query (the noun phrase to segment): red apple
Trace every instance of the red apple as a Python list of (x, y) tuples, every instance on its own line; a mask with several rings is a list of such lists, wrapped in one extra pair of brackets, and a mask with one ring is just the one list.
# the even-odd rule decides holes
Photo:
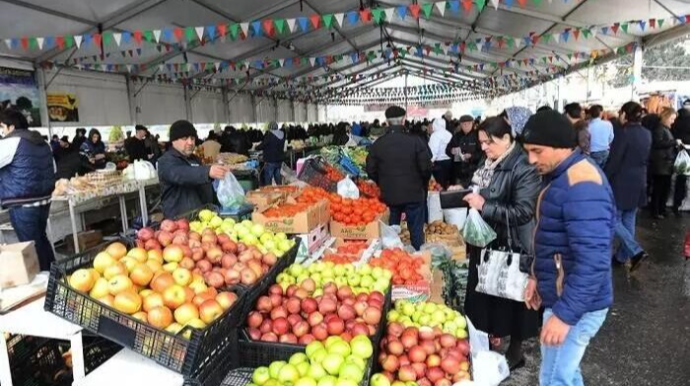
[(456, 346), (457, 342), (457, 338), (451, 334), (445, 333), (440, 337), (440, 343), (442, 347), (447, 348), (453, 347)]
[(279, 337), (279, 342), (283, 343), (296, 344), (298, 343), (298, 338), (293, 334), (289, 333)]
[(323, 298), (320, 303), (319, 306), (319, 311), (320, 313), (325, 315), (331, 313), (336, 312), (337, 308), (337, 303), (333, 300), (329, 298)]
[(432, 367), (427, 369), (426, 376), (430, 382), (434, 383), (440, 379), (444, 378), (445, 376), (445, 372), (439, 367)]
[(268, 291), (269, 295), (277, 295), (281, 296), (283, 295), (283, 291), (282, 287), (278, 284), (275, 284), (270, 286)]
[(327, 328), (329, 335), (340, 335), (344, 332), (345, 328), (345, 325), (342, 319), (336, 317), (327, 322)]
[(423, 347), (416, 345), (409, 349), (408, 356), (409, 357), (411, 362), (416, 363), (422, 363), (426, 360), (427, 354)]
[(307, 314), (310, 315), (315, 312), (316, 312), (318, 308), (318, 304), (315, 299), (311, 298), (306, 298), (301, 301), (301, 310)]
[[(354, 307), (347, 305), (343, 304), (345, 305), (340, 306), (337, 311), (338, 316), (345, 321), (353, 320), (355, 318), (356, 314)], [(341, 287), (344, 288), (350, 288), (348, 287)]]
[(459, 359), (451, 355), (449, 355), (442, 359), (441, 363), (441, 367), (443, 371), (449, 374), (453, 375), (457, 373), (461, 370), (460, 363)]
[(270, 313), (271, 320), (275, 320), (279, 318), (287, 318), (288, 314), (284, 307), (283, 306), (280, 306), (273, 308)]
[(388, 324), (388, 328), (387, 330), (388, 334), (392, 335), (399, 338), (402, 334), (404, 330), (404, 326), (399, 323), (395, 322), (392, 322)]
[(372, 307), (368, 307), (364, 312), (363, 317), (364, 320), (367, 324), (372, 325), (378, 325), (381, 319), (382, 315), (382, 313), (380, 309)]
[(259, 328), (260, 331), (264, 334), (271, 332), (272, 328), (272, 321), (267, 319), (265, 319)]
[(324, 319), (322, 314), (320, 312), (316, 311), (308, 315), (308, 324), (313, 327), (322, 323)]
[(441, 362), (441, 358), (439, 355), (435, 354), (431, 354), (429, 355), (428, 355), (426, 360), (426, 364), (428, 368), (432, 368), (439, 367)]
[(258, 328), (262, 324), (264, 319), (260, 312), (255, 311), (251, 311), (248, 315), (247, 319), (247, 323), (250, 328)]
[(275, 334), (271, 332), (266, 332), (268, 333), (263, 334), (260, 339), (261, 341), (272, 342), (278, 342), (278, 338)]
[(320, 324), (313, 326), (311, 332), (314, 337), (319, 341), (325, 341), (328, 336), (329, 336), (326, 324), (322, 322)]
[(305, 345), (305, 346), (312, 342), (316, 340), (316, 338), (311, 334), (308, 333), (300, 337), (298, 343), (301, 345)]
[(310, 327), (308, 323), (302, 320), (293, 325), (292, 330), (293, 334), (298, 338), (300, 338), (305, 335), (310, 331)]
[(301, 310), (301, 301), (300, 299), (296, 297), (292, 297), (287, 300), (285, 307), (290, 314), (298, 314)]
[(409, 365), (405, 365), (407, 366), (401, 366), (398, 372), (398, 379), (404, 382), (412, 382), (416, 381), (417, 377), (417, 374), (413, 367)]
[(273, 319), (273, 321), (272, 332), (279, 336), (283, 335), (288, 333), (290, 328), (289, 324), (286, 318), (282, 317), (278, 317), (280, 318)]
[(393, 355), (398, 355), (396, 356), (402, 355), (405, 349), (403, 345), (400, 341), (394, 340), (396, 341), (389, 341), (385, 350), (389, 353)]
[(247, 331), (249, 335), (252, 340), (260, 340), (262, 334), (260, 330), (256, 328), (248, 328)]
[(392, 373), (396, 372), (398, 369), (400, 364), (397, 356), (393, 355), (387, 355), (383, 361), (381, 363), (381, 367), (386, 371), (388, 371)]
[(261, 296), (257, 301), (256, 309), (261, 312), (270, 312), (273, 307), (271, 300), (268, 296)]

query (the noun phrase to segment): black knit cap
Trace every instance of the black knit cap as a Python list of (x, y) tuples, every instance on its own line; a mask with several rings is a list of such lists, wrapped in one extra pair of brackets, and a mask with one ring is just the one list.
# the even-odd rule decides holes
[(563, 115), (553, 110), (540, 112), (530, 117), (526, 124), (522, 133), (522, 142), (525, 144), (540, 145), (555, 148), (573, 148), (577, 147), (577, 135), (574, 127), (570, 120)]
[(470, 115), (464, 115), (460, 117), (460, 121), (461, 123), (470, 122), (474, 122), (474, 118)]
[(390, 106), (385, 112), (386, 119), (402, 118), (406, 115), (406, 111), (402, 107), (396, 106)]
[(197, 133), (195, 128), (191, 122), (184, 120), (180, 120), (175, 122), (171, 125), (170, 130), (169, 138), (170, 142), (183, 138), (192, 137), (197, 137)]

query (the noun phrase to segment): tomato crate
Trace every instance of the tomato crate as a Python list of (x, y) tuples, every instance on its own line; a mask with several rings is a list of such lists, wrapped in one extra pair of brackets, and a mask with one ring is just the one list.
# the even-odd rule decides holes
[(298, 175), (298, 179), (307, 183), (312, 186), (320, 187), (329, 192), (335, 192), (337, 189), (337, 183), (329, 179), (326, 174), (326, 162), (320, 157), (307, 159)]
[(78, 269), (91, 267), (96, 256), (102, 249), (102, 245), (70, 258), (53, 263), (46, 293), (45, 310), (82, 327), (87, 331), (117, 343), (155, 361), (166, 368), (185, 375), (192, 374), (194, 370), (225, 346), (237, 344), (236, 328), (241, 320), (246, 290), (238, 286), (230, 288), (238, 295), (237, 302), (217, 319), (203, 329), (197, 329), (187, 326), (176, 334), (151, 326), (100, 302), (68, 286), (68, 276)]

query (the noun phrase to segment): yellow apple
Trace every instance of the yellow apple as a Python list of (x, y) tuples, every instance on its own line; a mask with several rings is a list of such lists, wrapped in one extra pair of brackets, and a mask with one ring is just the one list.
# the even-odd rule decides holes
[(175, 283), (181, 286), (185, 286), (189, 285), (192, 279), (191, 273), (188, 269), (184, 268), (178, 268), (173, 271), (173, 277), (175, 281)]
[(179, 264), (176, 262), (172, 262), (166, 264), (162, 267), (164, 271), (172, 273), (173, 272), (179, 267)]
[(116, 276), (121, 275), (125, 275), (125, 276), (129, 274), (129, 272), (125, 266), (125, 265), (119, 262), (116, 262), (116, 263), (106, 268), (104, 272), (103, 273), (103, 277), (109, 280)]
[(92, 298), (99, 299), (104, 297), (109, 294), (109, 281), (104, 278), (99, 278), (95, 283), (89, 294)]
[(117, 275), (109, 280), (109, 293), (114, 296), (118, 295), (120, 293), (127, 291), (132, 291), (134, 285), (130, 279), (125, 275)]
[(70, 286), (77, 290), (81, 292), (88, 293), (93, 287), (95, 283), (94, 277), (91, 272), (87, 269), (79, 269), (73, 273), (69, 279)]
[(108, 253), (104, 251), (99, 253), (95, 258), (93, 264), (95, 270), (99, 273), (103, 274), (106, 269), (111, 266), (118, 261)]

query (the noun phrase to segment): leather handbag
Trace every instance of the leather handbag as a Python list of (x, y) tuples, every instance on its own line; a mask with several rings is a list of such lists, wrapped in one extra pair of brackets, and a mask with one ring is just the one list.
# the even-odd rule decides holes
[(441, 209), (466, 208), (469, 206), (467, 202), (463, 200), (466, 195), (472, 193), (472, 189), (461, 189), (463, 190), (448, 191), (440, 192), (440, 199)]
[(519, 246), (519, 239), (516, 238), (518, 246), (517, 249), (513, 242), (512, 230), (510, 226), (508, 213), (506, 213), (506, 224), (508, 232), (507, 238), (508, 244), (505, 248), (497, 249), (485, 248), (481, 250), (480, 257), (480, 261), (477, 267), (478, 271), (478, 283), (476, 287), (476, 291), (482, 293), (515, 301), (524, 302), (524, 294), (529, 276), (520, 270), (520, 263), (523, 258), (524, 249)]

